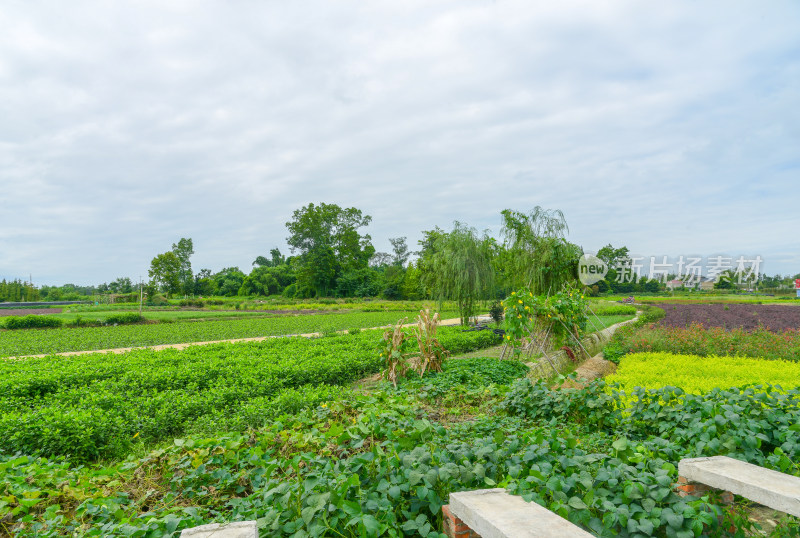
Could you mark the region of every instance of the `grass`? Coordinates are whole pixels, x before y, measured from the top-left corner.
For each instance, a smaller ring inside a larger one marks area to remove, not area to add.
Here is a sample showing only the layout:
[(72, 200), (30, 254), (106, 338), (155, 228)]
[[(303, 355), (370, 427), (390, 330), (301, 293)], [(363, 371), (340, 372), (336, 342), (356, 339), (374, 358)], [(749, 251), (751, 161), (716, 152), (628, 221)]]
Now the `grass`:
[(596, 316), (590, 315), (588, 319), (586, 333), (595, 332), (609, 327), (614, 324), (633, 319), (634, 315), (622, 315)]

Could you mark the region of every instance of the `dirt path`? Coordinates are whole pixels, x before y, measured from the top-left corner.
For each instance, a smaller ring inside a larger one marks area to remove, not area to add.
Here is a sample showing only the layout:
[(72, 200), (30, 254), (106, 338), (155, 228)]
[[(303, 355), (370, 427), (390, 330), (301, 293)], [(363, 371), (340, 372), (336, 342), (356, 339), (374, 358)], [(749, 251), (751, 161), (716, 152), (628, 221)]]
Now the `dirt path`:
[[(71, 356), (104, 353), (112, 353), (119, 354), (142, 349), (158, 350), (171, 349), (181, 350), (191, 346), (214, 345), (212, 344), (247, 342), (258, 342), (273, 338), (302, 337), (309, 338), (323, 336), (320, 332), (309, 333), (265, 336), (261, 337), (254, 337), (197, 342), (191, 342), (145, 346), (128, 347), (93, 350), (83, 350), (64, 352), (21, 356), (3, 357), (0, 360), (20, 360), (30, 358), (39, 358), (47, 356)], [(457, 325), (461, 322), (459, 318), (454, 318), (440, 321), (440, 326), (450, 326)], [(363, 330), (391, 328), (391, 325), (377, 327), (365, 328)], [(414, 323), (404, 324), (404, 327), (411, 327), (417, 325)], [(348, 330), (336, 331), (342, 335)]]

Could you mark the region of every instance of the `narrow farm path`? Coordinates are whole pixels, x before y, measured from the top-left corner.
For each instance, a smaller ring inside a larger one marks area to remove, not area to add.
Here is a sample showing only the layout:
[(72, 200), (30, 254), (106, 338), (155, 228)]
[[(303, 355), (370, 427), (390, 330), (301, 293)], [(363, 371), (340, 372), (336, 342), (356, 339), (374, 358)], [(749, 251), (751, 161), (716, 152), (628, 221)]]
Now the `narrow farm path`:
[[(198, 346), (218, 344), (222, 343), (255, 342), (263, 341), (274, 338), (283, 338), (299, 336), (309, 338), (323, 336), (320, 332), (298, 334), (278, 335), (232, 339), (197, 342), (190, 342), (170, 344), (164, 344), (149, 346), (141, 346), (92, 350), (84, 350), (44, 354), (5, 357), (0, 360), (21, 360), (31, 358), (39, 358), (47, 356), (70, 356), (94, 354), (111, 353), (119, 354), (141, 349), (161, 350), (166, 349), (176, 349), (181, 350), (191, 346)], [(440, 326), (448, 326), (457, 325), (461, 322), (459, 318), (453, 318), (440, 321)], [(380, 329), (385, 329), (391, 327), (389, 324), (384, 326), (365, 328), (361, 330)], [(404, 327), (411, 327), (416, 325), (416, 323), (404, 324)], [(336, 331), (341, 334), (346, 333), (348, 330)]]

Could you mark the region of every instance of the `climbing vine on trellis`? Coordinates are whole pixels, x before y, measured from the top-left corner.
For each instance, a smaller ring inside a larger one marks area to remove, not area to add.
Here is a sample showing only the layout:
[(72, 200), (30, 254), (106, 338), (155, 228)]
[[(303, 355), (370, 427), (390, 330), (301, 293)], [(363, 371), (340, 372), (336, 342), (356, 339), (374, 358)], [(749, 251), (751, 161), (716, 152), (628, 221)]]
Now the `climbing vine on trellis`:
[(537, 328), (548, 330), (558, 342), (565, 342), (572, 338), (578, 339), (585, 330), (588, 318), (586, 314), (588, 302), (580, 290), (567, 286), (561, 291), (549, 297), (533, 295), (529, 290), (523, 289), (514, 292), (503, 301), (505, 320), (505, 339), (513, 346), (515, 353), (520, 353), (524, 338), (528, 338)]

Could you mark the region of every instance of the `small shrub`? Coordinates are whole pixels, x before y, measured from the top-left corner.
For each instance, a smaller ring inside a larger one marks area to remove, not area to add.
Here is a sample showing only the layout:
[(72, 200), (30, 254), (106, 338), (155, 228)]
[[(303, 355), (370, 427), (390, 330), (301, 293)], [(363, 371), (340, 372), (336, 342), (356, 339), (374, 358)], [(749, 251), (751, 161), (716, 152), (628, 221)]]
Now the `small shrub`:
[(489, 314), (492, 319), (498, 326), (503, 319), (503, 305), (499, 302), (495, 302), (490, 306)]
[(54, 328), (62, 326), (62, 320), (53, 316), (33, 315), (27, 315), (29, 316), (15, 317), (9, 317), (5, 323), (5, 328), (11, 330), (18, 329), (41, 328)]
[(603, 428), (616, 426), (621, 418), (617, 410), (621, 401), (618, 393), (609, 394), (606, 390), (606, 384), (601, 380), (594, 381), (582, 389), (550, 389), (544, 381), (533, 383), (526, 377), (515, 382), (511, 391), (500, 406), (512, 415), (520, 415), (528, 418), (548, 420), (555, 418), (565, 421), (579, 423), (586, 426)]
[(634, 325), (639, 326), (655, 323), (665, 317), (666, 313), (664, 309), (655, 306), (647, 305), (639, 305), (643, 312), (634, 324)]
[(336, 326), (331, 324), (326, 324), (320, 328), (319, 332), (322, 337), (332, 337), (337, 335), (338, 333)]
[(96, 327), (101, 325), (101, 321), (94, 319), (88, 319), (81, 317), (83, 316), (78, 315), (75, 319), (66, 323), (65, 325), (72, 328), (79, 327)]
[(125, 313), (123, 314), (113, 315), (106, 318), (103, 323), (106, 325), (117, 325), (139, 323), (145, 321), (145, 317), (137, 313)]

